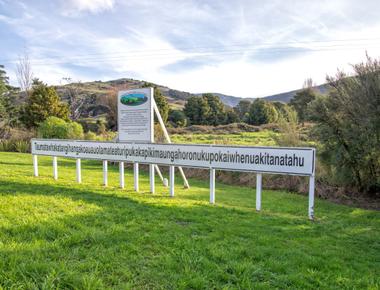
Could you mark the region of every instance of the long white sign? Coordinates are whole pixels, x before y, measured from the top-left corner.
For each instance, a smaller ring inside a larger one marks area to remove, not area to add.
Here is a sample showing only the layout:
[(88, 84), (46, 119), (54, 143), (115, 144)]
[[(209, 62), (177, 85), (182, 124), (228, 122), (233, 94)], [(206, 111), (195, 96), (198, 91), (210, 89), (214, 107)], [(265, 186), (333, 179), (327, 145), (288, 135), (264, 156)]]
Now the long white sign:
[(141, 89), (137, 89), (118, 92), (118, 135), (119, 141), (136, 142), (153, 142), (154, 137), (153, 124), (153, 104), (152, 100), (153, 96), (153, 88), (145, 88)]
[(86, 141), (60, 140), (32, 139), (32, 154), (39, 155), (59, 156), (73, 158), (107, 160), (179, 166), (209, 168), (242, 171), (248, 171), (268, 173), (303, 175), (309, 176), (314, 175), (315, 161), (315, 148), (256, 147), (201, 145), (169, 144), (125, 143)]

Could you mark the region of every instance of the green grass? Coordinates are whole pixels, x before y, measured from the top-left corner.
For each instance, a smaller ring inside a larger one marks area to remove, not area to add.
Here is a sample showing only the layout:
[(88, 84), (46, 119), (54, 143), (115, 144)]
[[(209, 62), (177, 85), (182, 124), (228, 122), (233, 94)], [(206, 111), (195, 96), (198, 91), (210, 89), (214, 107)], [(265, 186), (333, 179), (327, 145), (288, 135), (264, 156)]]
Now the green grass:
[(171, 137), (173, 143), (187, 143), (210, 144), (222, 144), (239, 145), (262, 146), (275, 146), (276, 144), (274, 137), (277, 133), (267, 130), (256, 132), (243, 132), (232, 134), (198, 134), (200, 133), (192, 134), (173, 134)]
[(251, 188), (224, 185), (217, 182), (215, 207), (208, 204), (208, 183), (190, 179), (191, 190), (182, 190), (178, 176), (175, 198), (169, 198), (167, 189), (157, 183), (157, 194), (148, 193), (147, 175), (141, 174), (141, 193), (135, 193), (132, 189), (132, 177), (130, 168), (126, 170), (126, 190), (119, 189), (117, 167), (110, 167), (109, 188), (101, 187), (102, 173), (100, 162), (90, 161), (82, 163), (83, 184), (75, 184), (75, 164), (73, 160), (59, 159), (59, 181), (52, 180), (51, 158), (39, 156), (40, 178), (32, 177), (31, 155), (26, 154), (0, 153), (0, 285), (6, 289), (102, 289), (106, 288), (127, 289), (223, 289), (343, 289), (380, 289), (380, 213), (366, 210), (337, 205), (317, 199), (315, 208), (316, 222), (310, 222), (307, 218), (307, 198), (299, 195), (273, 191), (263, 191), (263, 210), (259, 214), (254, 210), (255, 191)]

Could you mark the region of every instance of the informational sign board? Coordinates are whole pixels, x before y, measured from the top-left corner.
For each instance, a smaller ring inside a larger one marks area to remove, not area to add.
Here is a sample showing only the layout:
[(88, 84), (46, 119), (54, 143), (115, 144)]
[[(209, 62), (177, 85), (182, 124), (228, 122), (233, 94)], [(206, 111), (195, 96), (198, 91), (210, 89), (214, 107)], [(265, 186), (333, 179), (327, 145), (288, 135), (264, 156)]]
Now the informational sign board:
[(310, 176), (314, 175), (315, 161), (315, 148), (258, 147), (228, 146), (200, 145), (172, 144), (121, 143), (90, 141), (56, 140), (36, 139), (32, 139), (32, 154), (37, 155), (44, 155), (86, 159), (91, 159), (133, 162), (152, 164), (172, 165), (177, 166), (208, 168), (241, 171), (249, 171), (265, 173), (285, 174), (289, 174)]
[(143, 88), (139, 89), (120, 91), (118, 94), (118, 140), (121, 142), (125, 141), (130, 142), (148, 142), (150, 143), (154, 141), (154, 131), (153, 123), (154, 119), (153, 114), (153, 88)]

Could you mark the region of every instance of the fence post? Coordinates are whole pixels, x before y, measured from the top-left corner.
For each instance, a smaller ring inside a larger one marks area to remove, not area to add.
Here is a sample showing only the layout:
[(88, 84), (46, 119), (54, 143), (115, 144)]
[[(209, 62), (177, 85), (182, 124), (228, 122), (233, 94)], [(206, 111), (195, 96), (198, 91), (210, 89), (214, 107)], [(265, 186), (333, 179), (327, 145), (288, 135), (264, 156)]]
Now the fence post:
[(103, 184), (104, 186), (108, 186), (108, 162), (107, 160), (103, 160)]
[(257, 173), (256, 178), (256, 210), (259, 211), (261, 210), (261, 204), (262, 186), (262, 175), (261, 173)]
[(134, 175), (134, 188), (137, 193), (139, 190), (139, 165), (138, 163), (134, 163), (133, 165)]
[(124, 180), (124, 162), (119, 162), (119, 174), (120, 188), (124, 189), (125, 185)]
[(309, 179), (309, 198), (308, 215), (310, 220), (314, 220), (314, 201), (315, 183), (315, 175), (311, 175)]
[(34, 176), (37, 177), (38, 177), (39, 173), (38, 175), (38, 160), (37, 155), (33, 155), (33, 160)]
[(53, 156), (53, 177), (56, 181), (58, 178), (58, 172), (57, 157), (55, 156)]
[(174, 189), (175, 181), (175, 168), (174, 166), (170, 166), (169, 169), (169, 180), (170, 186), (169, 184), (170, 188), (170, 197), (174, 197), (175, 193), (175, 187)]
[(150, 191), (151, 193), (155, 193), (155, 165), (153, 164), (149, 164), (149, 168), (150, 184)]
[(82, 179), (81, 178), (81, 159), (77, 158), (79, 159), (76, 159), (76, 178), (78, 183), (81, 183)]
[(215, 204), (215, 169), (211, 168), (210, 169), (210, 204)]

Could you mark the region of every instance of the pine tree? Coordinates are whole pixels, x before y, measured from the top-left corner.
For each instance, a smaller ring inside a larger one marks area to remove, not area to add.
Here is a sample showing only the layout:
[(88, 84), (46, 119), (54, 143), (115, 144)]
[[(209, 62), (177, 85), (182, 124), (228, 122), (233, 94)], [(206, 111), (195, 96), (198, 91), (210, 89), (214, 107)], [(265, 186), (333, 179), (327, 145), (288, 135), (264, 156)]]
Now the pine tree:
[(26, 127), (30, 128), (32, 127), (36, 127), (50, 116), (54, 116), (65, 120), (69, 120), (69, 110), (67, 104), (61, 102), (59, 97), (56, 91), (53, 87), (50, 87), (38, 80), (33, 81), (32, 91), (28, 98), (23, 114), (23, 121)]

